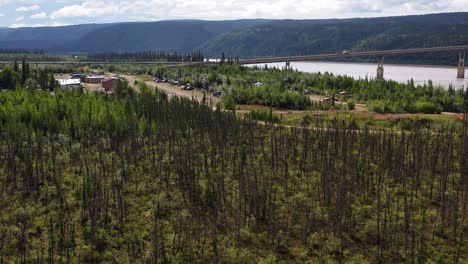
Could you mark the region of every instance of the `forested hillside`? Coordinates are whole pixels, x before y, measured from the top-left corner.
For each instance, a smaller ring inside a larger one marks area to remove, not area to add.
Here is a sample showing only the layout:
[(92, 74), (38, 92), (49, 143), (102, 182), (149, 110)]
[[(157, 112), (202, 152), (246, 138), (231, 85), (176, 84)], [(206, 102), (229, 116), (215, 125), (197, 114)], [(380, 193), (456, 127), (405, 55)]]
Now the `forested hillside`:
[[(329, 21), (325, 23), (316, 23), (316, 21), (297, 21), (293, 20), (283, 21), (274, 21), (257, 26), (233, 32), (229, 32), (219, 36), (199, 47), (207, 56), (217, 54), (221, 51), (225, 52), (227, 56), (236, 57), (252, 57), (290, 55), (298, 55), (324, 53), (334, 53), (344, 50), (359, 51), (422, 47), (428, 47), (450, 45), (468, 45), (468, 14), (464, 13), (441, 14), (418, 16), (379, 18), (344, 20)], [(399, 62), (453, 64), (457, 62), (454, 56), (447, 56), (447, 54), (428, 54), (430, 55), (402, 56), (388, 59)]]
[(142, 22), (137, 23), (97, 24), (59, 27), (37, 28), (0, 29), (0, 48), (8, 48), (41, 49), (47, 52), (81, 52), (92, 53), (96, 52), (141, 51), (192, 52), (198, 46), (210, 39), (223, 33), (253, 26), (264, 22), (267, 20), (250, 20), (216, 21), (181, 20), (177, 21)]
[(122, 78), (115, 81), (114, 95), (58, 91), (54, 93), (18, 86), (0, 94), (0, 263), (371, 263), (466, 263), (468, 259), (467, 245), (468, 153), (468, 121), (428, 129), (416, 128), (409, 132), (397, 131), (357, 130), (343, 119), (324, 123), (317, 121), (312, 127), (292, 128), (257, 123), (200, 103), (154, 91), (142, 84), (136, 94)]
[[(69, 53), (78, 52), (86, 53), (107, 52), (163, 51), (168, 52), (201, 52), (208, 57), (219, 57), (223, 51), (228, 57), (250, 57), (315, 54), (320, 53), (335, 53), (344, 50), (356, 51), (452, 45), (468, 45), (468, 13), (451, 13), (415, 16), (358, 19), (300, 20), (254, 20), (208, 21), (191, 20), (88, 25), (47, 28), (0, 29), (0, 48), (29, 49), (42, 49), (47, 52)], [(455, 55), (442, 54), (393, 57), (386, 58), (387, 61), (410, 63), (449, 64), (457, 63)]]

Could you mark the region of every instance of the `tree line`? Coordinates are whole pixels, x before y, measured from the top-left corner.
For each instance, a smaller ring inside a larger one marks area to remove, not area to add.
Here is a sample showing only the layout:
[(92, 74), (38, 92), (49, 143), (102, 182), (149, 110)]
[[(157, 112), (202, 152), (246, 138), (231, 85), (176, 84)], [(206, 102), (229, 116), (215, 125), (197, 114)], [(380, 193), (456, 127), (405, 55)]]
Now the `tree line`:
[(10, 90), (14, 90), (19, 88), (23, 88), (32, 90), (39, 89), (54, 91), (59, 86), (54, 76), (54, 72), (47, 68), (40, 68), (36, 66), (32, 70), (30, 64), (24, 60), (20, 63), (14, 60), (12, 67), (8, 66), (4, 67), (0, 72), (0, 89)]
[(30, 49), (22, 49), (4, 48), (0, 48), (0, 54), (43, 54), (45, 53), (44, 50), (38, 49), (28, 50)]
[(103, 52), (88, 54), (87, 59), (88, 61), (101, 62), (152, 62), (156, 61), (179, 62), (199, 62), (204, 61), (205, 58), (201, 52), (186, 53), (168, 52), (160, 51), (162, 52), (150, 51), (143, 51), (139, 52)]

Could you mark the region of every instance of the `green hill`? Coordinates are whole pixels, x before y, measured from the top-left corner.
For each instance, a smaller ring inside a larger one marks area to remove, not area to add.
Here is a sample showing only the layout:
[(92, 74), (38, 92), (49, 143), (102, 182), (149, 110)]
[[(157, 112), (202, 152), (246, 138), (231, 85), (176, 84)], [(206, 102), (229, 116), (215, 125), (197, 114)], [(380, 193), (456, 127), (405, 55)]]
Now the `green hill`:
[[(375, 18), (335, 19), (319, 20), (248, 20), (214, 21), (188, 20), (108, 24), (99, 25), (95, 24), (60, 27), (34, 28), (0, 28), (0, 48), (31, 49), (42, 49), (47, 52), (56, 53), (73, 53), (77, 52), (88, 53), (107, 51), (140, 51), (144, 50), (182, 52), (203, 51), (207, 57), (218, 57), (224, 51), (226, 56), (243, 58), (252, 57), (315, 54), (351, 50), (356, 51), (468, 44), (468, 13), (447, 13), (445, 14)], [(451, 64), (455, 62), (454, 56), (447, 56), (447, 54), (428, 54), (422, 55), (389, 58), (395, 62), (418, 63)]]
[[(343, 50), (359, 51), (419, 47), (427, 47), (449, 45), (459, 45), (468, 43), (468, 13), (456, 13), (454, 14), (441, 14), (418, 16), (361, 19), (343, 20), (333, 20), (323, 23), (308, 20), (298, 21), (293, 20), (268, 22), (261, 25), (223, 34), (205, 43), (199, 47), (206, 55), (212, 56), (224, 51), (228, 57), (251, 57), (297, 55), (325, 53), (332, 53)], [(406, 56), (393, 59), (402, 62), (415, 62), (428, 63), (437, 62), (445, 64), (453, 61), (445, 54), (432, 54), (416, 57)]]

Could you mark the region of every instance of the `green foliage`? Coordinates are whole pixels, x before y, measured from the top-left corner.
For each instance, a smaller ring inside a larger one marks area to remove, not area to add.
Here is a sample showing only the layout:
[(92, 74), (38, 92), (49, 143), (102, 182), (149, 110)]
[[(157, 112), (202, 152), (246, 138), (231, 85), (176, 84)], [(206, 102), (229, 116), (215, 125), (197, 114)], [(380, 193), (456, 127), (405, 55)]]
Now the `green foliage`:
[(94, 53), (90, 54), (81, 60), (88, 62), (192, 62), (199, 62), (205, 60), (201, 52), (185, 53), (157, 52), (152, 51), (148, 50), (149, 51), (131, 52), (112, 52)]
[(0, 88), (9, 90), (13, 90), (16, 89), (17, 85), (18, 85), (20, 80), (20, 76), (19, 73), (8, 67), (3, 69), (0, 73)]
[(223, 101), (224, 107), (227, 110), (235, 111), (236, 109), (236, 102), (232, 95), (229, 95), (225, 97)]
[(12, 69), (8, 66), (2, 69), (0, 73), (0, 89), (13, 90), (22, 87), (29, 89), (41, 89), (53, 91), (59, 86), (54, 77), (53, 71), (48, 68), (36, 68), (32, 72), (29, 65), (26, 61), (22, 61), (21, 68), (15, 60), (15, 62)]
[[(117, 78), (113, 83), (113, 87), (112, 89), (115, 93), (117, 97), (122, 98), (132, 98), (134, 94), (134, 92), (132, 88), (129, 85), (128, 81), (124, 78)], [(144, 89), (145, 92), (148, 89)], [(143, 87), (144, 88), (145, 88), (144, 84)]]
[(348, 109), (352, 111), (353, 110), (355, 110), (356, 104), (354, 100), (349, 100), (347, 103), (347, 105)]
[(226, 94), (230, 94), (238, 104), (262, 105), (280, 108), (300, 110), (327, 110), (331, 108), (341, 109), (341, 105), (330, 106), (325, 104), (311, 102), (309, 96), (310, 92), (322, 95), (330, 96), (346, 90), (354, 97), (344, 106), (349, 110), (353, 110), (357, 102), (366, 103), (371, 111), (382, 113), (439, 113), (443, 111), (448, 112), (463, 112), (466, 102), (465, 93), (462, 89), (456, 92), (433, 86), (431, 82), (423, 85), (414, 86), (413, 82), (401, 83), (389, 80), (354, 79), (347, 76), (338, 76), (328, 73), (306, 73), (294, 71), (284, 71), (273, 68), (253, 67), (245, 67), (238, 65), (223, 64), (210, 67), (183, 67), (158, 69), (160, 76), (193, 84), (197, 88), (212, 91), (222, 90)]
[(390, 103), (388, 101), (380, 100), (375, 100), (373, 101), (369, 101), (368, 103), (368, 107), (370, 111), (378, 113), (393, 113), (397, 112), (392, 108)]
[(274, 114), (273, 113), (272, 109), (259, 109), (257, 110), (252, 110), (249, 115), (250, 115), (251, 118), (255, 120), (264, 121), (274, 123), (280, 123), (282, 118)]
[(427, 114), (436, 113), (441, 113), (443, 110), (442, 106), (439, 105), (432, 102), (425, 101), (421, 100), (417, 100), (412, 107), (411, 112), (422, 113), (429, 113)]
[[(238, 118), (232, 112), (215, 111), (198, 101), (169, 96), (141, 85), (140, 93), (132, 92), (125, 80), (117, 80), (114, 96), (58, 90), (54, 93), (30, 89), (20, 89), (0, 93), (0, 262), (5, 263), (239, 263), (465, 263), (468, 258), (465, 238), (468, 230), (465, 205), (468, 145), (468, 126), (444, 126), (427, 130), (424, 119), (410, 131), (361, 130), (338, 118), (324, 124), (306, 117), (309, 128), (293, 128), (258, 123), (250, 118)], [(255, 113), (265, 117), (266, 111)]]

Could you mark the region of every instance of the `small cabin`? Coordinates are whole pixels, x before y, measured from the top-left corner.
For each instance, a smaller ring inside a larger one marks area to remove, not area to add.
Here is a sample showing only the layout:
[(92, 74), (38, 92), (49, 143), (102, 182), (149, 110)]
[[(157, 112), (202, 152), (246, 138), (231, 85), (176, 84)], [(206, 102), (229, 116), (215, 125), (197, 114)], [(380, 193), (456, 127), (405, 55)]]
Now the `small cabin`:
[(85, 82), (87, 83), (96, 84), (101, 83), (104, 79), (108, 78), (108, 76), (98, 75), (89, 75), (85, 77)]
[(109, 77), (107, 78), (102, 80), (101, 82), (102, 86), (105, 90), (107, 92), (111, 90), (112, 89), (115, 78)]
[(345, 102), (343, 101), (347, 101), (350, 97), (350, 93), (346, 91), (343, 91), (339, 93), (339, 97), (340, 101)]
[(326, 97), (321, 100), (322, 104), (329, 105), (333, 105), (337, 100), (338, 102), (338, 98), (328, 97)]

